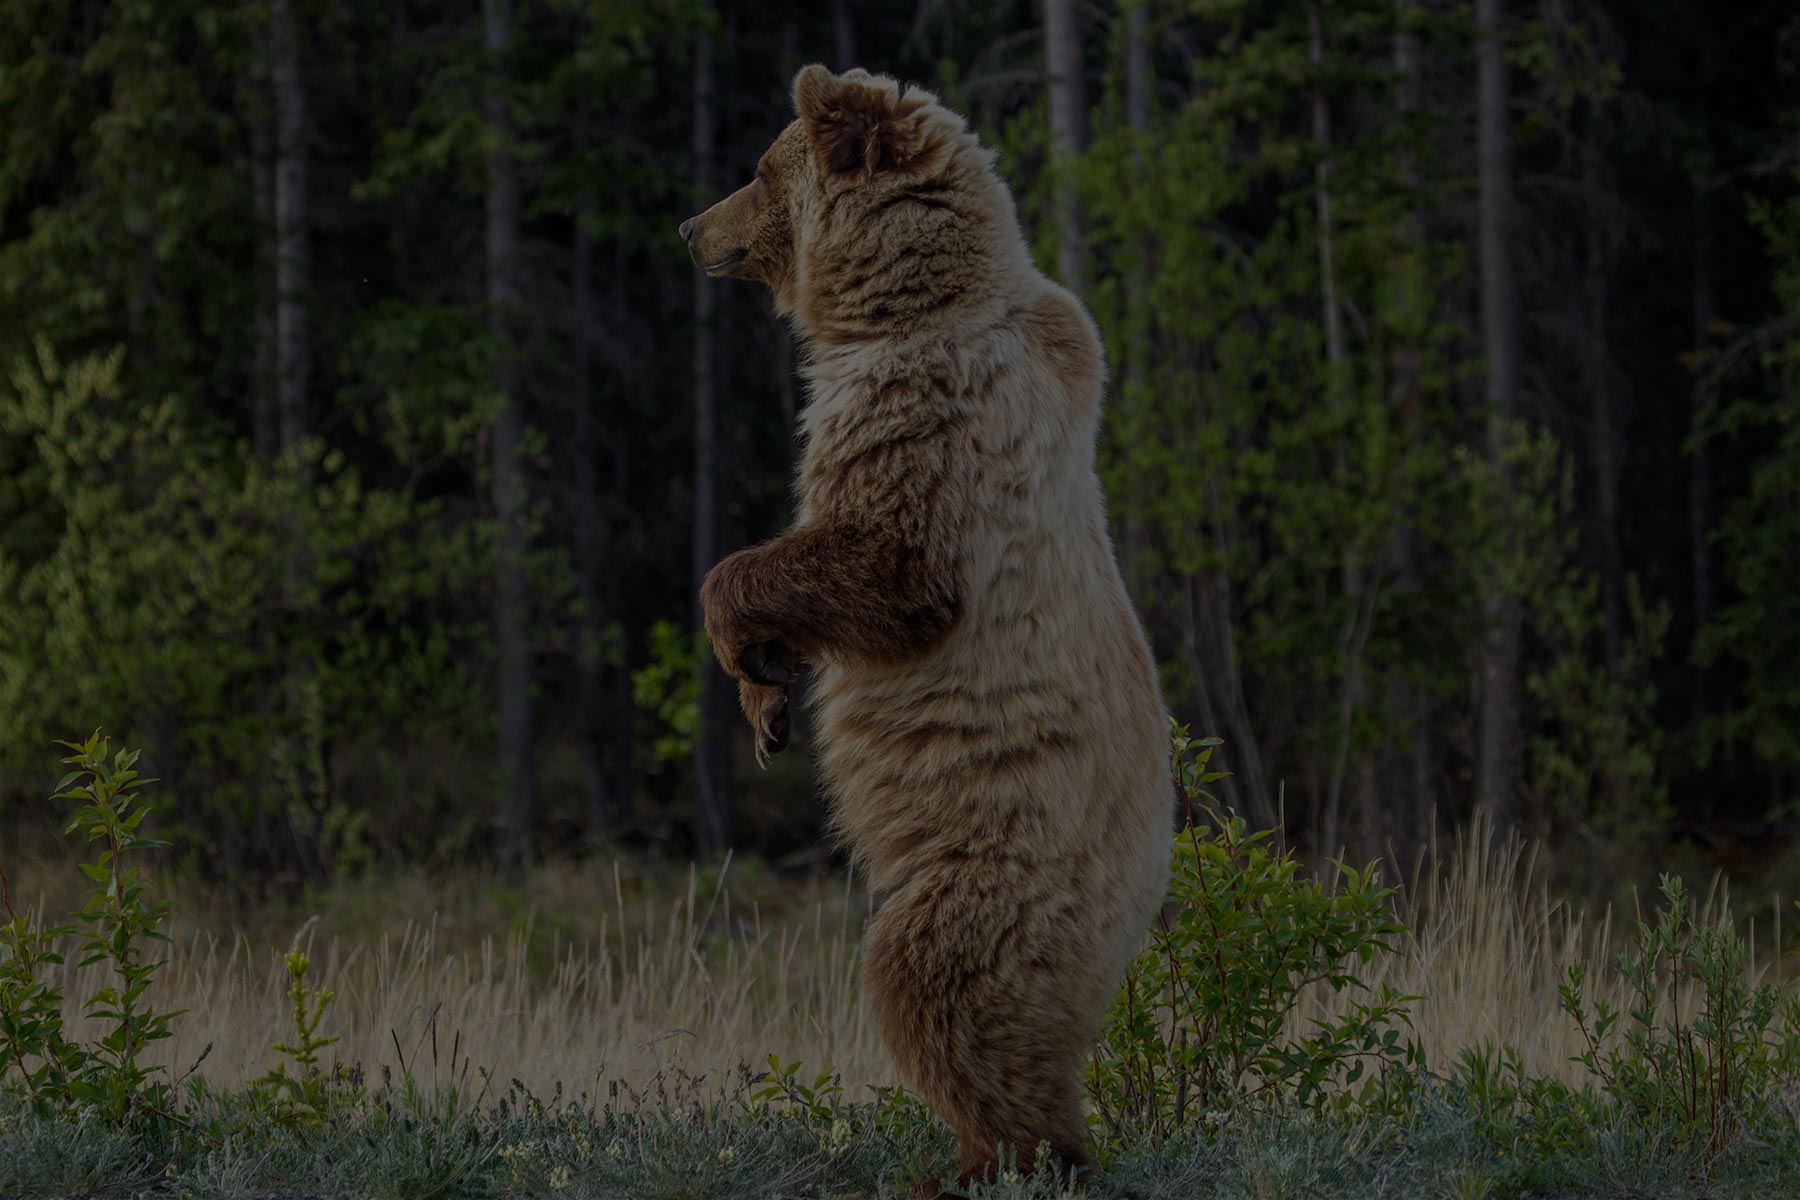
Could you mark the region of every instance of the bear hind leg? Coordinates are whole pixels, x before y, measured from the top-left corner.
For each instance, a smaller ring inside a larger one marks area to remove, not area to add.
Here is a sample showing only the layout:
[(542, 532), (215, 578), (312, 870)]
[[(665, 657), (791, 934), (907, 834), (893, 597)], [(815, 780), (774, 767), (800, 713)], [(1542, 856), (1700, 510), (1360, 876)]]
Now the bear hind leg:
[(1078, 1079), (1079, 1063), (1091, 1040), (1099, 1016), (1073, 1007), (1087, 990), (1078, 984), (1077, 938), (1044, 909), (993, 901), (997, 892), (1019, 895), (1010, 888), (972, 888), (965, 879), (933, 888), (931, 880), (915, 880), (888, 899), (864, 934), (864, 988), (880, 1031), (902, 1074), (951, 1126), (958, 1140), (960, 1182), (966, 1184), (995, 1172), (1002, 1146), (1022, 1170), (1029, 1170), (1043, 1142), (1062, 1172), (1091, 1168)]

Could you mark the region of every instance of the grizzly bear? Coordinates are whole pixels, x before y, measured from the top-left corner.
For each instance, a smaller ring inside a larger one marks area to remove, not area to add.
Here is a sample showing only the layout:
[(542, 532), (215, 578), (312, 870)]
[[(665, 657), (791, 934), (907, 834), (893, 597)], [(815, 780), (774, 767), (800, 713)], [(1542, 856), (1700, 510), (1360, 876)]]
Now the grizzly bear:
[(709, 273), (764, 282), (804, 343), (807, 390), (795, 524), (781, 536), (723, 559), (702, 584), (706, 627), (720, 663), (736, 678), (762, 763), (785, 744), (789, 680), (808, 667), (820, 762), (836, 830), (884, 899), (863, 940), (864, 994), (901, 1074), (955, 1129), (963, 1181), (982, 1176), (1005, 1150), (1029, 1163), (1041, 1142), (1071, 1171), (1090, 1164), (1078, 1072), (1167, 883), (1172, 823), (1168, 725), (1149, 648), (1113, 557), (1094, 460), (1104, 369), (1097, 331), (1079, 302), (1035, 268), (994, 156), (933, 94), (855, 69), (839, 77), (814, 64), (794, 79), (795, 118), (762, 156), (753, 181), (680, 227), (695, 262)]

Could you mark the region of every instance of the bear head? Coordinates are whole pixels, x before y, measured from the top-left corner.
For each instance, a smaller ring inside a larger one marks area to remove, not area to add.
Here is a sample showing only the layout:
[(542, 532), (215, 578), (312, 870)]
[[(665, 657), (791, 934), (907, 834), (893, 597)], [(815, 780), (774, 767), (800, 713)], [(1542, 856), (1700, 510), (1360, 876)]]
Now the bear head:
[(930, 251), (924, 274), (968, 275), (979, 252), (977, 228), (987, 225), (998, 183), (989, 152), (982, 150), (960, 117), (940, 105), (932, 93), (857, 69), (838, 76), (816, 63), (798, 71), (792, 87), (796, 116), (761, 156), (752, 181), (679, 227), (695, 264), (709, 274), (760, 281), (771, 288), (778, 310), (812, 326), (846, 304), (893, 318), (929, 296), (937, 307), (957, 285), (951, 279), (921, 279), (922, 262), (894, 263), (905, 281), (883, 279), (879, 266), (907, 246), (915, 259)]

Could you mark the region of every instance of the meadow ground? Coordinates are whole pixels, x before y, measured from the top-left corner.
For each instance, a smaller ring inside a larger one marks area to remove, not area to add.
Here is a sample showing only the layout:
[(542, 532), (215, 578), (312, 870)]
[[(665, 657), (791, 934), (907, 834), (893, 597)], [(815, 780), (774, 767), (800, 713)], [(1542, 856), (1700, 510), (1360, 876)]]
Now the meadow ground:
[[(518, 880), (408, 872), (250, 904), (174, 882), (168, 963), (154, 985), (158, 1010), (185, 1010), (148, 1053), (192, 1100), (180, 1126), (126, 1129), (0, 1105), (0, 1194), (259, 1196), (877, 1196), (911, 1194), (931, 1164), (949, 1166), (949, 1136), (916, 1103), (889, 1090), (895, 1076), (857, 997), (857, 939), (873, 902), (852, 878), (785, 879), (744, 861), (707, 870), (623, 861), (549, 864)], [(1595, 1108), (1558, 1132), (1556, 1113), (1524, 1093), (1537, 1080), (1591, 1087), (1582, 1031), (1558, 1009), (1570, 966), (1584, 969), (1591, 999), (1629, 1007), (1626, 983), (1612, 966), (1635, 921), (1582, 911), (1554, 900), (1532, 855), (1473, 838), (1442, 854), (1401, 893), (1405, 932), (1356, 972), (1410, 996), (1410, 1033), (1425, 1069), (1402, 1118), (1252, 1106), (1199, 1116), (1173, 1140), (1121, 1144), (1091, 1194), (1156, 1197), (1800, 1196), (1800, 1079), (1791, 1082), (1785, 1117), (1712, 1146)], [(320, 1065), (348, 1068), (323, 1119), (274, 1118), (241, 1098), (242, 1088), (283, 1060), (271, 1046), (295, 1035), (286, 950), (308, 951), (308, 984), (335, 993), (317, 1034), (338, 1039), (319, 1053)], [(47, 860), (12, 874), (14, 901), (54, 913), (80, 907), (82, 875)], [(79, 1003), (105, 982), (105, 964), (58, 969), (68, 1027), (79, 1036), (102, 1033)], [(1509, 1092), (1470, 1086), (1471, 1051), (1511, 1047)], [(1295, 1031), (1342, 1011), (1347, 995), (1314, 984), (1288, 1017)], [(1042, 1197), (1067, 1191), (1026, 1165), (977, 1194)], [(1778, 981), (1792, 966), (1764, 955), (1743, 965), (1745, 982)], [(785, 1090), (759, 1078), (771, 1057), (800, 1067)], [(1750, 945), (1782, 944), (1768, 927)]]

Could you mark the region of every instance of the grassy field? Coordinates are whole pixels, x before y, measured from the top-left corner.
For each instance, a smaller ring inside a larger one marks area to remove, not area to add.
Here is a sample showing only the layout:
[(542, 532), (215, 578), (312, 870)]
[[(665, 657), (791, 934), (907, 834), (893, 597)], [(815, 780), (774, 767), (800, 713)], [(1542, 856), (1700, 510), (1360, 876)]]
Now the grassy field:
[[(309, 951), (317, 981), (335, 990), (333, 1055), (348, 1063), (439, 1071), (429, 1082), (446, 1083), (467, 1064), (497, 1066), (536, 1092), (587, 1088), (617, 1080), (639, 1087), (671, 1068), (714, 1078), (770, 1055), (838, 1073), (852, 1094), (895, 1082), (892, 1069), (859, 1001), (856, 979), (859, 931), (875, 901), (851, 878), (780, 879), (758, 863), (726, 863), (712, 870), (602, 859), (541, 867), (517, 882), (475, 873), (436, 877), (420, 871), (337, 885), (319, 894), (244, 906), (175, 882), (169, 963), (157, 985), (164, 1006), (192, 1012), (154, 1057), (179, 1075), (210, 1045), (197, 1074), (230, 1087), (269, 1068), (270, 1046), (290, 1030), (283, 954), (295, 945)], [(1423, 998), (1411, 1006), (1413, 1027), (1428, 1061), (1442, 1064), (1473, 1044), (1512, 1045), (1528, 1073), (1577, 1081), (1580, 1033), (1556, 1014), (1559, 984), (1578, 963), (1615, 1008), (1624, 1002), (1623, 982), (1608, 970), (1621, 942), (1613, 915), (1575, 909), (1553, 898), (1535, 854), (1465, 837), (1402, 890), (1407, 930), (1389, 953), (1358, 967), (1363, 980)], [(35, 862), (12, 883), (16, 897), (54, 913), (79, 908), (83, 879), (71, 862)], [(79, 1000), (101, 984), (104, 964), (61, 974), (68, 1021), (83, 1031)], [(1751, 977), (1792, 979), (1799, 962), (1766, 952), (1788, 933), (1777, 925), (1747, 969)], [(1315, 986), (1293, 1016), (1298, 1026), (1333, 1010), (1333, 994)], [(1709, 897), (1711, 909), (1726, 907), (1722, 890)]]
[[(948, 1135), (911, 1099), (877, 1092), (896, 1080), (856, 994), (857, 937), (873, 901), (852, 878), (781, 879), (753, 862), (705, 870), (598, 861), (544, 866), (521, 880), (408, 873), (247, 905), (174, 880), (168, 963), (154, 985), (158, 1010), (186, 1010), (145, 1056), (178, 1081), (189, 1106), (180, 1124), (131, 1129), (0, 1106), (0, 1195), (388, 1196), (879, 1196), (908, 1194), (952, 1153)], [(1519, 1090), (1489, 1095), (1456, 1068), (1472, 1048), (1511, 1047), (1513, 1079), (1592, 1086), (1581, 1029), (1558, 1009), (1558, 988), (1574, 965), (1585, 971), (1590, 999), (1628, 1008), (1627, 985), (1612, 963), (1634, 924), (1555, 901), (1532, 854), (1466, 837), (1401, 892), (1404, 932), (1357, 973), (1410, 996), (1410, 1034), (1427, 1069), (1401, 1116), (1263, 1105), (1204, 1115), (1170, 1142), (1118, 1145), (1095, 1196), (1800, 1196), (1800, 1077), (1792, 1081), (1786, 1115), (1725, 1146), (1704, 1147), (1597, 1109), (1559, 1143), (1552, 1113)], [(295, 1033), (286, 950), (309, 952), (308, 984), (335, 993), (317, 1033), (338, 1039), (319, 1058), (349, 1069), (326, 1120), (272, 1120), (242, 1089), (283, 1059), (270, 1047)], [(57, 913), (80, 906), (84, 879), (65, 863), (42, 861), (11, 872), (14, 901)], [(69, 1030), (91, 1038), (104, 1032), (79, 1003), (106, 982), (106, 964), (57, 968)], [(1341, 1012), (1348, 995), (1311, 985), (1288, 1018), (1296, 1031)], [(976, 1194), (1043, 1197), (1068, 1191), (1026, 1165)], [(1765, 953), (1742, 965), (1743, 984), (1777, 981), (1793, 966)], [(773, 1096), (761, 1075), (773, 1053), (804, 1088)], [(1702, 922), (1726, 915), (1722, 892), (1702, 906)], [(1766, 928), (1751, 944), (1778, 945), (1787, 932)]]

